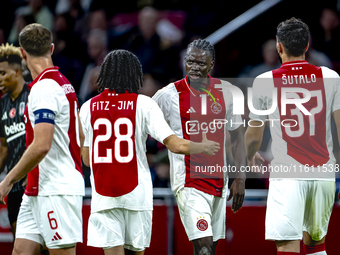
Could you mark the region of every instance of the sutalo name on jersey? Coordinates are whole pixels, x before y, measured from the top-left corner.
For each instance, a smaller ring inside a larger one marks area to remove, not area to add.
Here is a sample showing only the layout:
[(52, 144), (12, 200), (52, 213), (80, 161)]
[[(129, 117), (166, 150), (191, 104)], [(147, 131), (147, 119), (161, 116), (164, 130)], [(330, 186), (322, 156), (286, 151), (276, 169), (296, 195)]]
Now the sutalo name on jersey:
[[(289, 75), (283, 74), (282, 77), (282, 83), (285, 84), (294, 84), (294, 80), (295, 82), (295, 84), (305, 84), (313, 82), (314, 84), (316, 81), (316, 76), (315, 74), (307, 75)], [(308, 78), (309, 75), (309, 80)]]

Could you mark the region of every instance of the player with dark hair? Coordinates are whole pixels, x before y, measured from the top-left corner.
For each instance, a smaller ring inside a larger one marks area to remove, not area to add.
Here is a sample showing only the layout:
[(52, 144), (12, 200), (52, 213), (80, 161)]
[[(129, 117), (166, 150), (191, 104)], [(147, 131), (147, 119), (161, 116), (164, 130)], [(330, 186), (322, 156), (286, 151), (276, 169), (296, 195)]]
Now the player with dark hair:
[(64, 254), (75, 255), (75, 244), (82, 241), (82, 197), (84, 193), (84, 181), (82, 175), (82, 170), (80, 153), (83, 140), (83, 135), (78, 112), (78, 101), (73, 87), (67, 79), (53, 65), (51, 57), (54, 47), (52, 43), (52, 35), (49, 30), (38, 24), (29, 24), (19, 33), (19, 41), (23, 58), (26, 62), (34, 80), (29, 86), (31, 87), (25, 112), (26, 126), (26, 139), (27, 149), (19, 161), (0, 184), (0, 202), (4, 204), (4, 198), (16, 182), (20, 180), (27, 174), (28, 181), (19, 212), (13, 255), (26, 254), (34, 255), (39, 253), (45, 243), (51, 255), (58, 254)]
[[(267, 201), (266, 224), (265, 231), (267, 240), (276, 240), (277, 254), (284, 255), (300, 254), (300, 240), (303, 239), (304, 247), (306, 254), (326, 255), (325, 239), (334, 201), (335, 189), (335, 172), (336, 168), (331, 130), (331, 115), (333, 114), (339, 136), (340, 132), (340, 80), (338, 74), (326, 67), (320, 67), (309, 64), (305, 59), (305, 53), (308, 49), (309, 27), (299, 19), (291, 18), (279, 24), (277, 28), (277, 50), (282, 62), (281, 68), (259, 75), (254, 81), (252, 96), (253, 107), (257, 110), (267, 110), (272, 109), (271, 113), (261, 115), (250, 112), (251, 126), (248, 127), (245, 137), (246, 153), (249, 165), (253, 165), (252, 157), (261, 144), (264, 127), (263, 123), (267, 118), (271, 120), (270, 131), (271, 129), (273, 159), (271, 163), (271, 168), (280, 170), (271, 172), (269, 190)], [(277, 89), (277, 97), (272, 96)], [(279, 169), (292, 169), (287, 172)], [(298, 103), (292, 103), (295, 99)], [(278, 105), (273, 109), (272, 105)]]
[[(4, 167), (6, 164), (8, 172), (16, 165), (24, 152), (26, 147), (25, 132), (24, 112), (26, 105), (29, 91), (22, 76), (22, 55), (19, 48), (12, 45), (7, 44), (0, 46), (0, 90), (6, 94), (0, 99), (0, 137), (1, 141), (0, 154), (0, 172), (4, 171)], [(16, 223), (22, 198), (25, 188), (25, 177), (18, 182), (14, 184), (7, 198), (7, 203), (8, 215), (11, 227), (11, 231), (15, 238)]]
[(106, 87), (110, 90), (114, 90), (118, 93), (124, 94), (126, 90), (130, 93), (138, 93), (139, 88), (142, 87), (143, 81), (143, 76), (142, 67), (138, 60), (132, 52), (120, 50), (116, 50), (111, 52), (107, 57), (106, 61), (103, 62), (99, 76), (97, 81), (98, 85), (98, 89), (101, 94)]
[(100, 74), (97, 81), (101, 94), (87, 101), (81, 108), (80, 116), (85, 135), (85, 141), (82, 155), (84, 163), (91, 167), (92, 198), (88, 234), (88, 245), (103, 248), (106, 255), (125, 255), (123, 251), (143, 255), (146, 247), (150, 245), (152, 222), (152, 183), (149, 168), (147, 163), (145, 142), (149, 134), (168, 148), (172, 153), (184, 154), (204, 153), (212, 156), (219, 150), (220, 144), (206, 140), (204, 135), (202, 143), (194, 143), (177, 137), (166, 123), (161, 111), (155, 102), (149, 97), (137, 94), (138, 90), (142, 85), (143, 76), (142, 67), (138, 59), (133, 53), (123, 50), (114, 50), (107, 55), (101, 67)]
[[(177, 136), (196, 142), (202, 134), (206, 134), (207, 138), (211, 140), (219, 140), (223, 141), (222, 149), (213, 157), (207, 157), (201, 154), (197, 155), (176, 155), (169, 151), (171, 183), (173, 192), (176, 197), (181, 219), (187, 234), (194, 247), (194, 254), (215, 254), (218, 239), (225, 239), (226, 198), (228, 187), (228, 179), (226, 171), (215, 173), (207, 173), (197, 171), (197, 169), (222, 168), (227, 166), (225, 147), (227, 136), (227, 128), (230, 132), (234, 158), (237, 169), (245, 163), (243, 136), (241, 115), (233, 115), (233, 104), (232, 95), (229, 90), (224, 98), (222, 91), (215, 86), (233, 86), (227, 82), (210, 77), (209, 72), (213, 69), (215, 56), (214, 47), (208, 41), (199, 39), (189, 44), (186, 51), (185, 64), (187, 76), (183, 79), (170, 84), (156, 93), (153, 98), (161, 108), (167, 122)], [(233, 197), (232, 210), (236, 213), (241, 207), (243, 202), (245, 189), (245, 173), (238, 172), (237, 177), (231, 186), (229, 200)], [(235, 125), (225, 125), (219, 122), (225, 120)]]

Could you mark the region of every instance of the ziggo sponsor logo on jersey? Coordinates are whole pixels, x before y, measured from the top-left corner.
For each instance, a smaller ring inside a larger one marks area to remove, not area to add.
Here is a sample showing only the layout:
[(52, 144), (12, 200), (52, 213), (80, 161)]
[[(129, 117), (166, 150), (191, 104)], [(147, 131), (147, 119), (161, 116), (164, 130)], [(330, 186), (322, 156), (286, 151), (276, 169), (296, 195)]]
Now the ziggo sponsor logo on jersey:
[(201, 122), (201, 123), (197, 120), (191, 120), (186, 122), (186, 133), (190, 135), (199, 134), (202, 129), (203, 134), (204, 133), (214, 133), (218, 130), (216, 129), (221, 129), (224, 127), (225, 121), (226, 120), (222, 120), (216, 119), (215, 120), (210, 122), (210, 123), (205, 122)]
[[(282, 126), (289, 130), (289, 128), (295, 127), (299, 124), (296, 120), (292, 119), (287, 119), (280, 121), (280, 119), (266, 119), (265, 121), (257, 119), (251, 120), (249, 120), (246, 124), (246, 120), (242, 120), (242, 122), (234, 122), (231, 120), (229, 121), (225, 119), (215, 119), (209, 123), (205, 122), (200, 122), (196, 120), (188, 121), (186, 123), (186, 130), (187, 134), (192, 135), (199, 134), (201, 130), (203, 134), (204, 133), (215, 133), (218, 129), (222, 129), (227, 123), (230, 127), (243, 125), (243, 127), (248, 127), (246, 126), (255, 127), (261, 127), (266, 124), (264, 123), (266, 122), (270, 122), (271, 126), (273, 127), (275, 121), (279, 121)], [(257, 121), (262, 123), (255, 123), (258, 124), (260, 125), (253, 125), (252, 122), (255, 122), (253, 121)]]

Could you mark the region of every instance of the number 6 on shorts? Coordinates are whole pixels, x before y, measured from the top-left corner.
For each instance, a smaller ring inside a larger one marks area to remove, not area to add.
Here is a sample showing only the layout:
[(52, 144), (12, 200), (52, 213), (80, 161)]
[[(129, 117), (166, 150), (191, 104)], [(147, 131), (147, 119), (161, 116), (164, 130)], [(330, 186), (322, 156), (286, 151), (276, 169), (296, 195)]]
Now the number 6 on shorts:
[[(53, 211), (49, 211), (47, 214), (47, 215), (51, 229), (53, 230), (58, 228), (57, 220), (55, 218), (51, 218), (50, 215), (51, 214), (55, 212)], [(54, 222), (54, 226), (55, 225), (53, 228), (52, 222)]]

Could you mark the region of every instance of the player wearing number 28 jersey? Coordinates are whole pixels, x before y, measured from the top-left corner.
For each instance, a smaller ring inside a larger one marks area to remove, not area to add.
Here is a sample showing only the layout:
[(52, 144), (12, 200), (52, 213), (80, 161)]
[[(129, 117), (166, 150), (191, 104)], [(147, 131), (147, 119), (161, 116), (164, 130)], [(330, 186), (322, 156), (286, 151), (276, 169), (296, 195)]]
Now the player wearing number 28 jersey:
[(82, 154), (84, 163), (91, 166), (91, 178), (92, 192), (91, 215), (89, 220), (88, 245), (103, 248), (106, 254), (124, 254), (124, 248), (143, 255), (144, 249), (150, 245), (152, 218), (152, 181), (146, 157), (146, 140), (148, 134), (165, 145), (173, 152), (185, 154), (207, 152), (211, 149), (213, 155), (218, 148), (218, 144), (209, 141), (201, 146), (197, 143), (193, 143), (176, 137), (165, 121), (162, 112), (155, 102), (149, 97), (136, 94), (142, 83), (142, 69), (139, 61), (136, 56), (127, 51), (117, 50), (109, 53), (106, 57), (102, 66), (98, 80), (99, 89), (102, 93), (86, 102), (81, 108), (80, 116), (85, 136), (84, 148)]
[[(300, 254), (300, 240), (303, 239), (307, 254), (315, 254), (322, 255), (326, 254), (324, 243), (335, 195), (335, 158), (333, 154), (333, 144), (331, 130), (331, 115), (333, 114), (338, 130), (340, 130), (340, 82), (339, 75), (328, 68), (314, 66), (305, 61), (304, 55), (308, 48), (309, 31), (308, 26), (298, 19), (293, 18), (279, 24), (277, 31), (277, 48), (283, 64), (280, 68), (260, 75), (255, 80), (253, 86), (252, 102), (255, 110), (267, 111), (270, 124), (273, 159), (271, 163), (272, 169), (267, 203), (266, 224), (266, 239), (276, 241), (278, 254)], [(251, 124), (246, 133), (245, 141), (247, 154), (249, 160), (260, 145), (264, 128), (261, 123), (267, 120), (267, 115), (261, 115), (253, 109), (250, 114)], [(272, 95), (276, 89), (277, 97)], [(273, 105), (278, 105), (274, 110)], [(268, 112), (273, 107), (272, 113)]]

